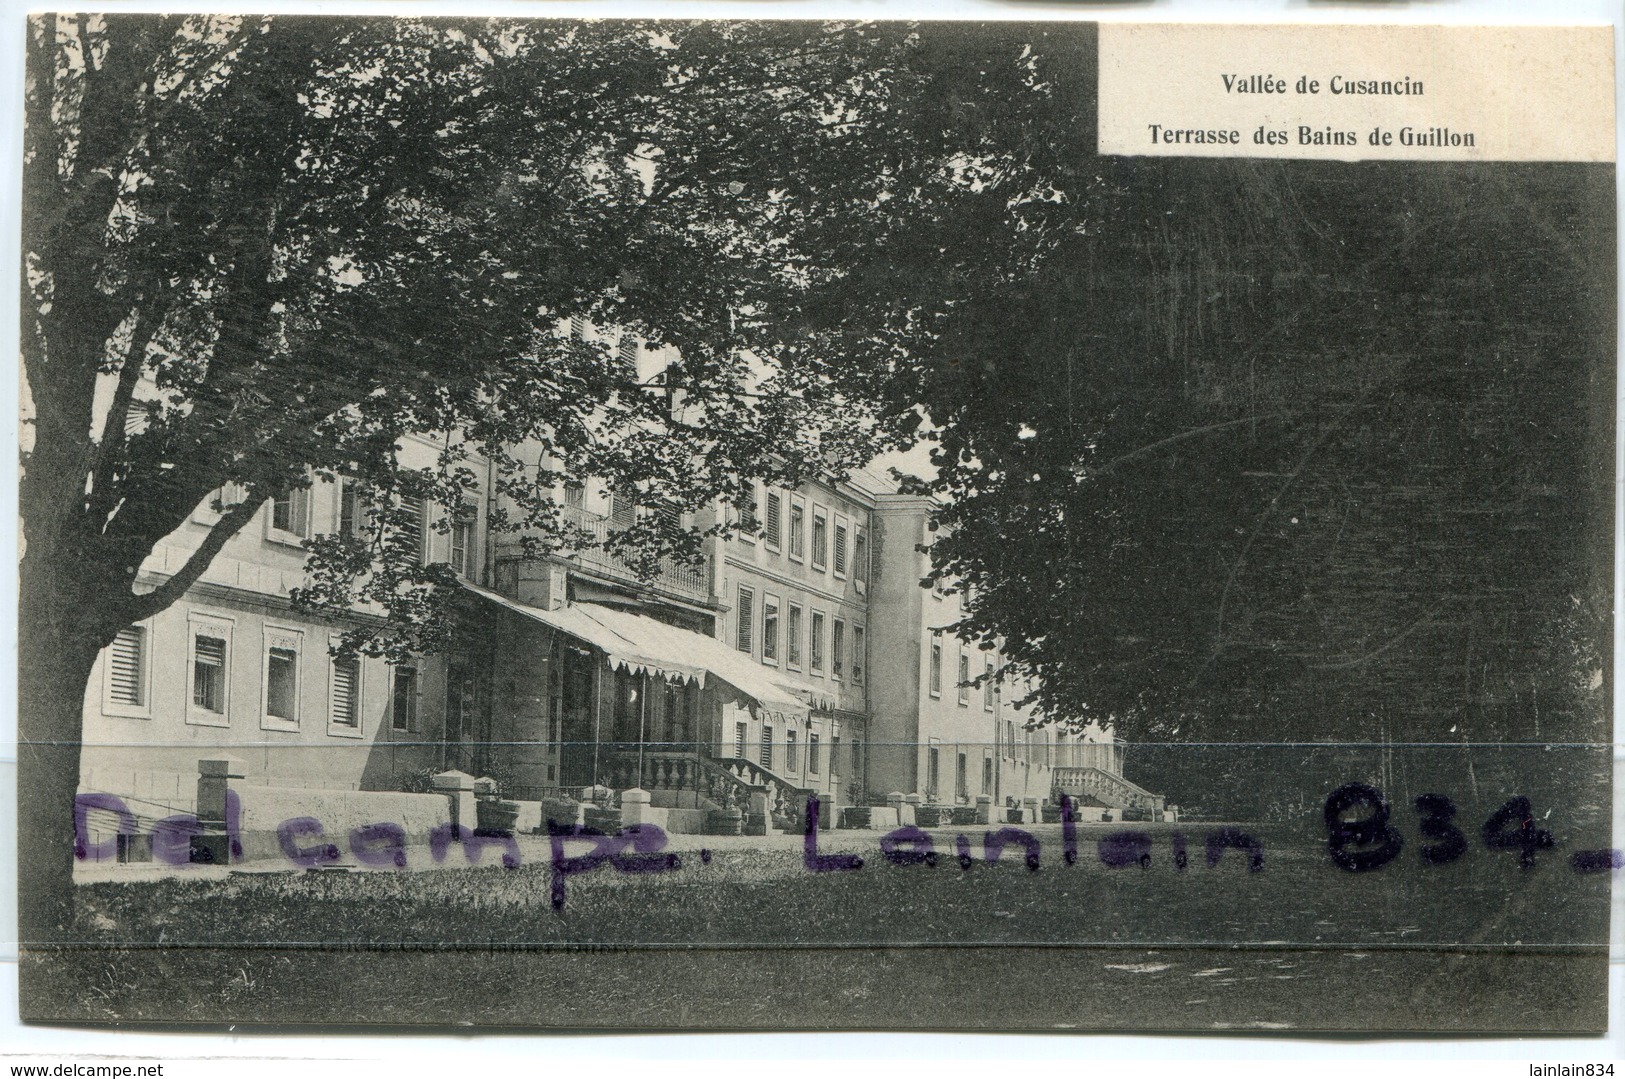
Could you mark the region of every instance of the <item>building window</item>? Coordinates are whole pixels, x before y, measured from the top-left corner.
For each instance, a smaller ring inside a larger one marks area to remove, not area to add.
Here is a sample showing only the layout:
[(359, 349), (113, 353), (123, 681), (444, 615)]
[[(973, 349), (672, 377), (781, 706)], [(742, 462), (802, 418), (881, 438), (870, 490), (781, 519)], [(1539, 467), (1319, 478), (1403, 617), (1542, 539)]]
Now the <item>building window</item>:
[(455, 573), (465, 578), (472, 579), (475, 571), (475, 561), (474, 557), (477, 510), (473, 506), (463, 505), (452, 522), (450, 531), (451, 547), (451, 556), (450, 563)]
[(736, 639), (736, 646), (738, 650), (748, 653), (753, 651), (754, 594), (752, 589), (740, 585), (738, 592)]
[(1005, 723), (1005, 729), (1006, 735), (1005, 742), (1009, 752), (1007, 755), (1013, 758), (1017, 755), (1015, 751), (1016, 746), (1015, 729), (1013, 721), (1007, 720)]
[(416, 731), (419, 693), (419, 672), (416, 666), (400, 665), (394, 668), (392, 683), (391, 714), (392, 730), (408, 732)]
[(799, 668), (801, 661), (801, 633), (802, 609), (799, 604), (791, 603), (787, 610), (786, 639), (786, 660), (790, 667)]
[(193, 640), (193, 682), (192, 705), (204, 712), (222, 716), (226, 715), (226, 668), (228, 652), (228, 639), (209, 632), (195, 633)]
[(757, 486), (754, 482), (747, 481), (741, 484), (738, 507), (740, 529), (748, 538), (752, 538), (759, 530), (759, 520), (757, 514)]
[(799, 770), (799, 750), (797, 732), (793, 729), (787, 729), (785, 733), (785, 768), (788, 773), (793, 774)]
[(194, 511), (192, 519), (198, 523), (211, 524), (216, 523), (222, 514), (247, 500), (248, 492), (245, 486), (236, 482), (228, 482), (210, 493), (198, 506)]
[(309, 535), (310, 515), (310, 492), (308, 488), (298, 488), (283, 493), (273, 498), (270, 524), (272, 529), (291, 537), (305, 538)]
[(868, 577), (868, 553), (866, 533), (862, 526), (854, 529), (853, 543), (852, 576), (855, 580), (866, 581)]
[(798, 560), (804, 558), (805, 536), (804, 506), (793, 500), (790, 508), (788, 545), (790, 557)]
[(635, 381), (638, 376), (638, 368), (637, 363), (639, 347), (636, 338), (629, 333), (622, 332), (617, 347), (617, 364), (622, 375), (627, 378)]
[(991, 757), (985, 755), (982, 762), (981, 794), (988, 795), (992, 793), (993, 781), (993, 761)]
[(825, 569), (827, 558), (827, 540), (828, 526), (827, 515), (823, 509), (815, 506), (813, 510), (813, 520), (811, 541), (812, 545), (811, 563), (815, 569), (821, 570)]
[(764, 594), (763, 607), (762, 658), (764, 662), (777, 662), (778, 650), (779, 608), (778, 597)]
[(811, 614), (809, 655), (810, 659), (810, 669), (815, 672), (822, 672), (824, 665), (824, 650), (823, 634), (824, 628), (824, 615), (820, 612), (814, 610)]
[(807, 750), (807, 771), (811, 774), (818, 774), (820, 770), (820, 735), (815, 732), (809, 732)]
[(956, 801), (967, 801), (969, 796), (968, 779), (968, 765), (966, 752), (958, 752), (956, 758), (955, 793)]
[(836, 575), (845, 575), (847, 571), (847, 544), (848, 528), (844, 522), (837, 520), (834, 531), (834, 541), (833, 568)]
[(929, 681), (929, 694), (934, 697), (940, 697), (942, 676), (942, 647), (940, 641), (933, 639), (930, 648)]
[(358, 657), (335, 657), (332, 662), (331, 723), (338, 727), (359, 728), (362, 682), (360, 661)]
[(108, 648), (108, 700), (115, 704), (139, 708), (145, 706), (147, 692), (145, 672), (146, 640), (146, 627), (132, 626), (120, 631)]
[(961, 650), (958, 659), (958, 675), (957, 700), (959, 705), (968, 707), (970, 691), (969, 680), (969, 657)]
[(983, 702), (984, 710), (993, 711), (995, 699), (994, 665), (992, 658), (985, 658), (984, 663), (984, 669)]
[(853, 629), (853, 636), (851, 660), (851, 678), (854, 683), (862, 683), (864, 676), (864, 671), (866, 656), (866, 636), (864, 627), (855, 625)]
[(468, 736), (472, 729), (474, 702), (474, 689), (469, 667), (464, 661), (449, 663), (447, 670), (445, 732), (448, 737), (461, 738)]
[(733, 755), (735, 759), (745, 759), (747, 748), (747, 723), (739, 720), (736, 724)]
[(841, 678), (844, 672), (845, 623), (840, 619), (833, 620), (830, 661), (832, 678)]
[(404, 548), (409, 555), (414, 555), (420, 564), (426, 558), (426, 534), (424, 524), (425, 503), (422, 498), (402, 496), (399, 501), (399, 528)]
[(940, 772), (940, 750), (938, 746), (932, 744), (928, 749), (928, 765), (926, 797), (929, 802), (935, 803), (938, 799), (938, 792)]
[(267, 718), (292, 723), (298, 722), (299, 684), (299, 643), (297, 638), (285, 635), (269, 635), (267, 639), (264, 673), (265, 687), (264, 714)]
[(616, 488), (609, 492), (610, 503), (609, 523), (612, 530), (623, 531), (633, 526), (636, 520), (636, 500), (632, 492), (624, 488)]
[(776, 549), (780, 547), (781, 541), (781, 495), (769, 491), (765, 499), (764, 524), (764, 539), (769, 546)]
[(769, 725), (763, 725), (759, 760), (762, 767), (771, 770), (773, 766), (773, 728)]
[(361, 536), (365, 523), (365, 511), (359, 486), (352, 480), (343, 480), (340, 485), (339, 500), (339, 534), (346, 536)]

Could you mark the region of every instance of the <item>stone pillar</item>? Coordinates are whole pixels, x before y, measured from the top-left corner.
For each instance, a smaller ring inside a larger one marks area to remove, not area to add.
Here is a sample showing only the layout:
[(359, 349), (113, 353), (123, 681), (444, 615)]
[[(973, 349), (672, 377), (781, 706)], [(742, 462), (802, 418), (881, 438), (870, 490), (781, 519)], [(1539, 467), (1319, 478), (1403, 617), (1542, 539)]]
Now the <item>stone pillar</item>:
[[(899, 826), (904, 823), (904, 796), (902, 792), (894, 791), (886, 794), (886, 803), (895, 815)], [(907, 823), (913, 823), (911, 810)]]
[(976, 823), (981, 824), (993, 824), (993, 799), (989, 794), (976, 796)]
[(463, 771), (452, 770), (434, 775), (431, 782), (435, 791), (448, 797), (451, 813), (451, 823), (473, 830), (477, 827), (477, 813), (475, 791), (476, 779)]
[[(232, 860), (235, 835), (235, 822), (230, 819), (229, 804), (230, 797), (229, 780), (244, 778), (246, 771), (244, 761), (228, 756), (199, 759), (196, 806), (200, 834), (192, 836), (190, 842), (190, 862), (209, 864), (229, 864)], [(240, 845), (235, 853), (240, 855)]]
[(623, 826), (637, 825), (648, 823), (652, 820), (650, 812), (652, 798), (649, 792), (641, 788), (632, 788), (621, 792), (621, 822)]
[(748, 804), (745, 811), (743, 834), (765, 836), (773, 833), (773, 826), (767, 792), (760, 790), (752, 790), (749, 794)]
[(1022, 799), (1024, 822), (1029, 824), (1040, 823), (1042, 819), (1039, 797), (1027, 796)]
[(919, 820), (919, 808), (923, 803), (923, 796), (918, 793), (910, 793), (903, 796), (903, 806), (900, 816), (900, 825), (917, 825)]

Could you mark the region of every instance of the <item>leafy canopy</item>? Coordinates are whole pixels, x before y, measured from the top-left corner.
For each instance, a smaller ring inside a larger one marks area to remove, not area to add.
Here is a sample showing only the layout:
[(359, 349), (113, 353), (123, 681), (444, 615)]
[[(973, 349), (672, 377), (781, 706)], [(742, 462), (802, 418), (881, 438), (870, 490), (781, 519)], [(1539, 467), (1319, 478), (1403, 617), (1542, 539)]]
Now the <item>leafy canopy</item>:
[[(877, 283), (849, 269), (870, 243), (884, 249), (899, 220), (887, 208), (901, 187), (952, 173), (899, 136), (928, 96), (930, 53), (905, 26), (62, 15), (32, 21), (27, 94), (25, 367), (31, 399), (23, 494), (31, 582), (95, 599), (99, 639), (177, 599), (266, 499), (322, 478), (346, 477), (371, 509), (357, 535), (318, 538), (301, 603), (337, 611), (367, 599), (395, 616), (367, 644), (386, 651), (432, 644), (447, 570), (415, 564), (402, 499), (428, 499), (457, 514), (484, 456), (513, 509), (496, 521), (541, 549), (589, 542), (557, 512), (556, 484), (595, 475), (648, 503), (687, 508), (736, 497), (747, 475), (790, 481), (810, 469), (839, 470), (906, 436), (914, 411), (877, 406), (898, 344), (848, 315), (849, 299)], [(221, 518), (184, 570), (148, 593), (133, 591), (134, 571), (154, 546), (212, 498)], [(604, 346), (556, 332), (572, 318), (620, 328), (681, 355), (654, 385), (640, 384)], [(649, 566), (695, 541), (663, 514), (611, 538)], [(395, 449), (413, 431), (443, 440), (434, 467), (404, 468)], [(952, 142), (952, 132), (935, 131), (930, 150)]]

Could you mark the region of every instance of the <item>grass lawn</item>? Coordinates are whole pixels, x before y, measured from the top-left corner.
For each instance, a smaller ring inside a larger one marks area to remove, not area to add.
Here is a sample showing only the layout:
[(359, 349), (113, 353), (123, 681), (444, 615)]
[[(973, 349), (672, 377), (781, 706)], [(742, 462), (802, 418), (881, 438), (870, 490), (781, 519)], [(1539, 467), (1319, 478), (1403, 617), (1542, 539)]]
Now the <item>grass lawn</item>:
[[(908, 1026), (994, 1028), (1553, 1031), (1603, 1027), (1610, 873), (1576, 874), (1560, 850), (1521, 870), (1515, 855), (1474, 848), (1453, 865), (1429, 866), (1408, 855), (1372, 873), (1340, 871), (1313, 837), (1282, 829), (1266, 834), (1262, 872), (1234, 849), (1210, 868), (1194, 824), (1186, 869), (1175, 867), (1167, 832), (1154, 833), (1150, 862), (1111, 869), (1096, 854), (1102, 828), (1081, 828), (1078, 864), (1063, 863), (1058, 829), (1042, 829), (1042, 868), (1029, 870), (1014, 847), (994, 866), (981, 861), (980, 831), (970, 831), (975, 859), (967, 870), (952, 855), (953, 828), (939, 831), (937, 865), (890, 865), (867, 838), (862, 870), (810, 874), (797, 851), (718, 850), (706, 861), (687, 851), (677, 871), (632, 874), (605, 866), (568, 878), (562, 912), (551, 905), (551, 865), (411, 873), (287, 873), (81, 886), (77, 920), (63, 947), (29, 952), (24, 961), (24, 1011), (29, 1017), (144, 1022), (312, 1022), (742, 1028)], [(851, 833), (833, 833), (825, 850), (854, 849)]]

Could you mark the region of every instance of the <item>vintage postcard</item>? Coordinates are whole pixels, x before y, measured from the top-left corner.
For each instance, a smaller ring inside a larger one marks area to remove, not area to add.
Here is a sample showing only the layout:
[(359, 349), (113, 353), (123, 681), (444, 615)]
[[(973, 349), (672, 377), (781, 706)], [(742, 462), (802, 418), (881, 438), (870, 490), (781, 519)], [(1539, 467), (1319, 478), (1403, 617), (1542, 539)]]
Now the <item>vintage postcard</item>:
[(61, 12), (28, 22), (23, 179), (19, 882), (22, 1012), (27, 1021), (626, 1029), (933, 1029), (1342, 1033), (1594, 1033), (1606, 1028), (1610, 899), (1625, 858), (1612, 831), (1616, 237), (1613, 46), (1610, 28), (348, 17)]

